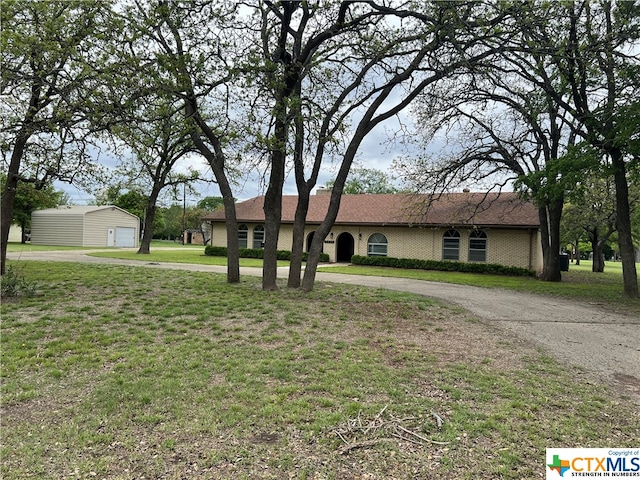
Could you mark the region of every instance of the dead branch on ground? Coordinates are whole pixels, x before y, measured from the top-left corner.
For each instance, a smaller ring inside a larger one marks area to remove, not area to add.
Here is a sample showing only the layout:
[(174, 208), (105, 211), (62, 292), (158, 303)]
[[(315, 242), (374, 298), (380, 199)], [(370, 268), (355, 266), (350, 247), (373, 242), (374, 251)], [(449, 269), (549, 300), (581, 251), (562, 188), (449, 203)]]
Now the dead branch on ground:
[[(450, 443), (433, 440), (417, 431), (421, 431), (418, 424), (425, 426), (426, 418), (422, 416), (395, 417), (387, 411), (388, 404), (371, 419), (363, 418), (360, 411), (355, 418), (349, 419), (332, 430), (343, 443), (337, 452), (341, 454), (347, 454), (354, 449), (371, 447), (383, 442), (388, 442), (397, 439), (410, 443), (424, 446), (428, 444), (442, 446)], [(437, 428), (442, 427), (443, 419), (436, 413), (431, 411), (430, 415), (435, 421)]]

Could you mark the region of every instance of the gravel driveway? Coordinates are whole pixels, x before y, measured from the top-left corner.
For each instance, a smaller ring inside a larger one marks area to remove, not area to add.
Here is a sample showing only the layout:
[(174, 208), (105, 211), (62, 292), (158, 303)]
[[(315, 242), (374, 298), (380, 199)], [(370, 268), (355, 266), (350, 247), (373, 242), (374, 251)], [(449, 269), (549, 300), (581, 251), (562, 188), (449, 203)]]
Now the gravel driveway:
[(640, 318), (611, 313), (601, 306), (505, 290), (394, 278), (380, 278), (321, 273), (317, 275), (319, 280), (358, 284), (416, 293), (439, 299), (451, 304), (463, 307), (484, 321), (494, 323), (536, 344), (558, 359), (581, 367), (622, 388), (640, 403)]
[[(640, 318), (613, 313), (598, 305), (502, 290), (398, 278), (348, 275), (318, 272), (316, 280), (367, 286), (415, 293), (438, 299), (467, 309), (480, 319), (494, 324), (536, 344), (561, 361), (576, 365), (622, 389), (640, 403)], [(158, 264), (116, 259), (89, 257), (86, 251), (54, 251), (50, 252), (34, 252), (8, 253), (9, 259), (65, 261), (118, 264), (197, 271), (226, 272), (226, 267), (184, 264)], [(261, 275), (261, 270), (254, 268), (241, 268), (241, 275)], [(280, 276), (286, 276), (284, 268)]]

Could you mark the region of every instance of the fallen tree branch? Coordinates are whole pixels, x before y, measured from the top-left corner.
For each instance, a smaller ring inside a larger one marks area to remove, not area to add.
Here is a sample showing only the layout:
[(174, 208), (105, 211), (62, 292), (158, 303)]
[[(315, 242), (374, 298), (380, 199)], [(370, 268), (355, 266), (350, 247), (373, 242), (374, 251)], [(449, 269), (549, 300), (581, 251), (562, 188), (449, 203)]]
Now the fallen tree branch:
[(414, 436), (423, 441), (429, 443), (440, 445), (447, 445), (450, 443), (448, 442), (441, 442), (432, 440), (424, 437), (399, 425), (397, 425), (397, 429), (398, 428), (404, 432)]
[[(343, 444), (339, 448), (338, 452), (344, 455), (355, 449), (372, 447), (382, 442), (392, 441), (396, 438), (408, 443), (423, 445), (429, 444), (441, 446), (450, 444), (447, 442), (437, 441), (415, 432), (415, 423), (421, 421), (421, 417), (412, 416), (399, 418), (392, 415), (387, 411), (388, 405), (385, 405), (372, 419), (368, 421), (362, 417), (360, 411), (355, 418), (349, 419), (342, 424), (332, 430), (339, 438)], [(444, 421), (438, 414), (432, 411), (431, 415), (436, 421), (437, 428), (441, 427)]]
[(352, 450), (360, 448), (364, 448), (373, 446), (379, 443), (393, 440), (389, 438), (379, 438), (379, 439), (363, 441), (362, 442), (352, 443), (340, 447), (338, 453), (342, 455), (348, 454)]

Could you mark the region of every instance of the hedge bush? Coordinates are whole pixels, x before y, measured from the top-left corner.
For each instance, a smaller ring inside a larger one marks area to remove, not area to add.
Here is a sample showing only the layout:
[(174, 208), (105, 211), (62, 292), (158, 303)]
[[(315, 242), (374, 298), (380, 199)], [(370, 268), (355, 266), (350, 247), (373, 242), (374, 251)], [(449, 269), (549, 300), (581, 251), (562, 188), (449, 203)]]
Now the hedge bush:
[[(263, 249), (255, 249), (241, 248), (239, 251), (239, 258), (249, 258), (262, 259), (264, 251)], [(205, 255), (210, 256), (218, 256), (227, 257), (227, 247), (213, 246), (209, 245), (205, 247)], [(291, 261), (291, 252), (286, 250), (277, 250), (277, 260)], [(329, 262), (329, 256), (325, 253), (320, 253), (320, 262)], [(307, 261), (308, 253), (304, 251), (303, 256), (303, 261)]]
[(448, 261), (424, 260), (374, 256), (370, 257), (354, 255), (351, 259), (351, 263), (355, 265), (363, 265), (387, 267), (406, 269), (416, 269), (455, 272), (478, 273), (513, 276), (535, 276), (535, 271), (523, 268), (506, 266), (497, 264), (471, 263)]
[(222, 247), (207, 245), (205, 248), (205, 255), (210, 256), (221, 256), (226, 257), (227, 255), (227, 249), (226, 247)]

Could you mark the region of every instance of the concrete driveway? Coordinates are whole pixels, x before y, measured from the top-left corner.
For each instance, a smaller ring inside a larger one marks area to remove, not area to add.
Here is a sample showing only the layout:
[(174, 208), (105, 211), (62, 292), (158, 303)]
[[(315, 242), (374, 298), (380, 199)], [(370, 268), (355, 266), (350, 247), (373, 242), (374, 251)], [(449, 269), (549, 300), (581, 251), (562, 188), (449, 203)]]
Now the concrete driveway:
[[(626, 392), (640, 404), (640, 318), (614, 313), (599, 305), (503, 290), (397, 278), (348, 275), (318, 272), (316, 281), (352, 284), (414, 293), (430, 297), (465, 308), (482, 321), (489, 322), (530, 341), (560, 360), (583, 368)], [(9, 253), (8, 258), (15, 260), (38, 260), (117, 264), (180, 270), (226, 273), (226, 267), (171, 263), (158, 264), (150, 262), (91, 257), (86, 251), (63, 251)], [(241, 268), (241, 275), (261, 275), (261, 269), (251, 268)], [(286, 277), (286, 269), (282, 268), (279, 276)]]

